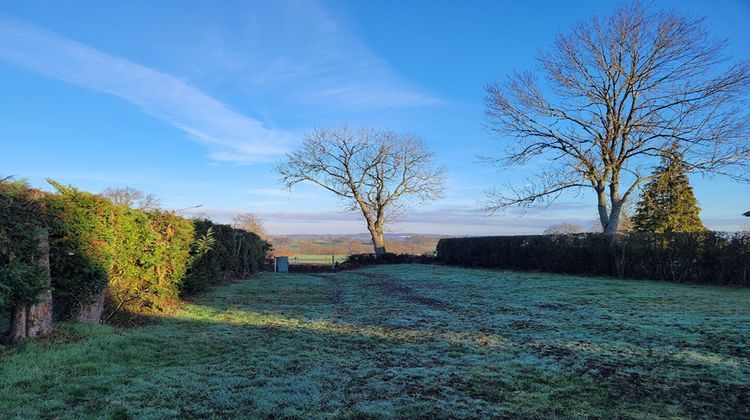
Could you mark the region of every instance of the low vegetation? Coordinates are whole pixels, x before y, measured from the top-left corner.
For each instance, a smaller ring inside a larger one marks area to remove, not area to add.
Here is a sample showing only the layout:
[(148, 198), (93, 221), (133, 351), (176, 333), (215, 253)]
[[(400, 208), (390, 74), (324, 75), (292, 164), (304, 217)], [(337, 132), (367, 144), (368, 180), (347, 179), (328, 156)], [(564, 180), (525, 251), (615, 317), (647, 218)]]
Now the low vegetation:
[(0, 413), (10, 417), (148, 417), (152, 418), (236, 416), (308, 417), (329, 416), (356, 417), (376, 416), (573, 417), (583, 416), (657, 418), (694, 417), (743, 418), (750, 414), (750, 290), (655, 282), (581, 278), (560, 275), (516, 273), (423, 265), (385, 265), (334, 274), (271, 274), (214, 289), (169, 315), (163, 314), (152, 325), (124, 331), (101, 325), (67, 324), (50, 337), (7, 350), (0, 360)]

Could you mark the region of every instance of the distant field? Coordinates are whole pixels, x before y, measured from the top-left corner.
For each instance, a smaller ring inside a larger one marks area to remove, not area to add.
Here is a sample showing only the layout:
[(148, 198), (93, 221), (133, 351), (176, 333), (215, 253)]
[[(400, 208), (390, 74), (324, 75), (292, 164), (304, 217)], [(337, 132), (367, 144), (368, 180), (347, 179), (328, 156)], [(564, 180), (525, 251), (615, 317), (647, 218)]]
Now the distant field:
[[(289, 256), (289, 260), (290, 264), (306, 264), (331, 265), (331, 255), (318, 254), (320, 255), (301, 255)], [(348, 255), (334, 255), (335, 262), (342, 262), (347, 259)]]
[(475, 417), (730, 418), (750, 418), (750, 290), (662, 283), (464, 269), (440, 266), (401, 265), (373, 267), (349, 272), (305, 274), (269, 274), (216, 289), (149, 326), (123, 331), (104, 326), (68, 325), (52, 339), (29, 344), (0, 356), (0, 418), (97, 418), (254, 417)]
[[(269, 238), (277, 255), (328, 255), (334, 254), (340, 256), (353, 254), (372, 253), (373, 249), (370, 237), (359, 235), (309, 235), (291, 236), (276, 236)], [(414, 254), (418, 255), (435, 251), (436, 245), (441, 236), (435, 235), (413, 235), (395, 236), (386, 236), (386, 248), (389, 252)]]

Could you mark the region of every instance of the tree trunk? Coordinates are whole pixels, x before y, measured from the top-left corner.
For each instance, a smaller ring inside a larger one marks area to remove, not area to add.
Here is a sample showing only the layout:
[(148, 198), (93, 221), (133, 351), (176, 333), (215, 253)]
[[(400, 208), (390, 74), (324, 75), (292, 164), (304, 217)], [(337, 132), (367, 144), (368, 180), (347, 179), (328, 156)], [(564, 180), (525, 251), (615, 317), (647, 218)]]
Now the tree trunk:
[(45, 229), (38, 237), (39, 244), (40, 256), (38, 263), (44, 270), (45, 286), (44, 290), (37, 296), (35, 303), (27, 306), (16, 306), (13, 310), (11, 317), (11, 327), (8, 340), (11, 344), (25, 338), (36, 337), (49, 333), (52, 329), (52, 302), (50, 270), (48, 233)]
[(607, 209), (607, 198), (605, 193), (603, 187), (596, 187), (597, 197), (597, 207), (601, 224), (604, 231), (609, 223), (609, 215)]
[(17, 306), (13, 308), (11, 315), (11, 321), (10, 330), (6, 340), (11, 344), (18, 342), (18, 341), (27, 337), (26, 318), (26, 306)]
[(612, 208), (610, 212), (608, 224), (604, 228), (604, 235), (612, 237), (616, 235), (618, 231), (620, 219), (621, 211), (623, 203), (622, 201), (612, 202)]
[(44, 269), (45, 288), (37, 297), (36, 303), (30, 305), (27, 309), (27, 337), (35, 337), (49, 333), (52, 329), (52, 311), (53, 305), (52, 301), (49, 250), (49, 240), (48, 233), (45, 229), (39, 236), (39, 246), (40, 252), (39, 265)]
[(99, 323), (103, 312), (105, 300), (105, 290), (102, 290), (92, 303), (82, 309), (79, 313), (76, 320), (79, 322), (88, 323)]
[(368, 228), (371, 234), (375, 252), (376, 258), (381, 256), (385, 254), (386, 252), (383, 232), (382, 228), (377, 227)]
[(52, 295), (50, 289), (46, 289), (39, 295), (37, 303), (34, 304), (27, 307), (26, 320), (26, 331), (27, 337), (37, 337), (49, 333), (52, 329)]

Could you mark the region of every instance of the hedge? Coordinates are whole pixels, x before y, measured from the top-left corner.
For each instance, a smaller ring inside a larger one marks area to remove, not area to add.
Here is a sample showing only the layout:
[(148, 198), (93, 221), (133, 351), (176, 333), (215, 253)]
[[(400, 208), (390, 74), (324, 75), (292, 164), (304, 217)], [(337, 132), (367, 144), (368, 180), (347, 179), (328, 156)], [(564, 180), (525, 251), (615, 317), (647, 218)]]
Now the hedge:
[(38, 293), (43, 290), (45, 272), (38, 264), (39, 255), (38, 238), (44, 227), (44, 210), (42, 205), (35, 199), (40, 193), (29, 188), (27, 184), (22, 181), (12, 181), (8, 179), (0, 179), (0, 314), (9, 314), (14, 307), (32, 304)]
[(118, 218), (116, 206), (102, 197), (49, 181), (57, 190), (59, 194), (48, 194), (42, 199), (46, 205), (49, 221), (50, 263), (54, 308), (53, 313), (57, 319), (73, 319), (85, 307), (91, 304), (107, 285), (109, 273), (113, 264), (115, 235)]
[(181, 285), (181, 293), (186, 294), (201, 291), (213, 284), (230, 279), (244, 278), (259, 272), (264, 262), (266, 253), (270, 250), (270, 245), (254, 233), (232, 228), (228, 225), (216, 224), (209, 220), (195, 220), (195, 244), (194, 258), (188, 271), (187, 275)]
[(510, 236), (441, 239), (437, 246), (438, 260), (444, 264), (472, 267), (498, 268), (511, 270), (534, 271), (593, 276), (608, 276), (635, 279), (645, 279), (704, 284), (750, 286), (750, 233), (726, 233), (709, 231), (692, 233), (633, 233), (617, 236), (614, 240), (601, 234)]
[(50, 263), (55, 319), (74, 320), (80, 311), (105, 296), (107, 312), (111, 314), (121, 309), (157, 311), (180, 296), (204, 289), (210, 285), (230, 279), (248, 277), (258, 272), (270, 245), (254, 234), (205, 220), (193, 221), (164, 210), (135, 210), (123, 205), (116, 205), (103, 197), (50, 181), (56, 193), (42, 193), (31, 189), (23, 182), (0, 181), (0, 319), (15, 305), (28, 305), (40, 290), (41, 281), (35, 264), (39, 230), (45, 228), (49, 230)]
[(336, 268), (347, 269), (361, 267), (361, 266), (387, 264), (429, 264), (435, 262), (435, 257), (428, 254), (420, 255), (406, 254), (386, 253), (377, 257), (374, 253), (366, 253), (364, 254), (352, 254), (341, 264)]

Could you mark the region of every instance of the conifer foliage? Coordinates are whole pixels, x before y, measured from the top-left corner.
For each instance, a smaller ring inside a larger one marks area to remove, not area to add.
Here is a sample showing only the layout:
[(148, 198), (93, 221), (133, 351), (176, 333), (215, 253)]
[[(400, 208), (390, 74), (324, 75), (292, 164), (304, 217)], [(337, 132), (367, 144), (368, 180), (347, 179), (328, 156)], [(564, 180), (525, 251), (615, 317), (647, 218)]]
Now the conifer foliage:
[(687, 175), (688, 166), (683, 159), (682, 154), (675, 150), (671, 150), (665, 154), (663, 164), (655, 169), (652, 179), (647, 183), (640, 196), (633, 219), (635, 231), (660, 233), (671, 232), (696, 232), (706, 230), (699, 216), (700, 209)]

